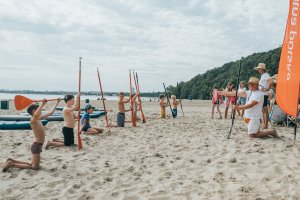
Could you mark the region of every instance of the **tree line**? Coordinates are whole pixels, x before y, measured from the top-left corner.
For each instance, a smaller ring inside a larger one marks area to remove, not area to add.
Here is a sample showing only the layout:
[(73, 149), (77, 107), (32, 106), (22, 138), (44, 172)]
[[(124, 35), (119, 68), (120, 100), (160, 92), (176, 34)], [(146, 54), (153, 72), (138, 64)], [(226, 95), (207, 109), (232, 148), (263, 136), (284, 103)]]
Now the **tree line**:
[[(238, 72), (240, 60), (236, 61), (227, 63), (220, 67), (209, 70), (203, 74), (200, 74), (196, 76), (189, 81), (185, 82), (181, 82), (176, 86), (168, 86), (167, 90), (171, 93), (183, 99), (186, 99), (190, 97), (194, 99), (199, 99), (206, 100), (211, 99), (211, 92), (214, 85), (215, 85), (221, 89), (226, 87), (228, 82), (232, 82), (237, 89), (237, 84)], [(267, 52), (255, 53), (244, 58), (242, 64), (240, 76), (240, 80), (248, 81), (249, 78), (253, 76), (259, 78), (261, 78), (257, 71), (252, 69), (260, 63), (265, 63), (267, 66), (268, 72), (271, 76), (278, 73), (278, 69), (280, 58), (281, 51), (281, 47), (271, 50)]]

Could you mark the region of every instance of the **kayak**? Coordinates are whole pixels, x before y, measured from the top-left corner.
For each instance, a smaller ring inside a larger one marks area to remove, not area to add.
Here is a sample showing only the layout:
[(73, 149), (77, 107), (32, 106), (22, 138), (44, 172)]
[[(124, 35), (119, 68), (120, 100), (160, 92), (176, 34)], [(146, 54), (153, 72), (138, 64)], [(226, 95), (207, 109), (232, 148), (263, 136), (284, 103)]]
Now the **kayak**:
[[(30, 121), (31, 117), (29, 114), (22, 113), (21, 115), (1, 115), (0, 117), (0, 121)], [(57, 113), (54, 115), (52, 115), (45, 119), (48, 121), (64, 121), (62, 114), (63, 113)], [(101, 111), (97, 112), (92, 112), (94, 113), (90, 114), (90, 118), (98, 118), (103, 115), (105, 115), (105, 112)], [(81, 113), (81, 118), (84, 114), (85, 113)]]
[[(28, 113), (28, 115), (23, 115), (24, 114), (20, 115), (1, 115), (0, 117), (0, 121), (18, 121), (16, 122), (21, 121), (30, 121), (31, 117)], [(49, 116), (46, 120), (51, 121), (62, 121), (64, 120), (62, 116), (63, 115), (51, 115), (53, 116)]]
[[(99, 109), (93, 106), (92, 107), (94, 111), (105, 111), (103, 109)], [(64, 107), (56, 107), (56, 110), (63, 110)], [(85, 108), (81, 108), (81, 111), (85, 111)]]
[[(22, 121), (18, 122), (14, 121), (0, 121), (0, 130), (10, 130), (27, 129), (31, 129), (30, 124), (30, 122), (28, 121)], [(47, 120), (43, 120), (41, 121), (43, 125), (44, 127), (48, 122)]]
[[(30, 116), (30, 114), (26, 112), (24, 112), (19, 115), (23, 116)], [(50, 116), (56, 115), (54, 116), (61, 115), (63, 114), (60, 112), (55, 112)], [(41, 114), (43, 115), (47, 113), (46, 111), (42, 111)]]

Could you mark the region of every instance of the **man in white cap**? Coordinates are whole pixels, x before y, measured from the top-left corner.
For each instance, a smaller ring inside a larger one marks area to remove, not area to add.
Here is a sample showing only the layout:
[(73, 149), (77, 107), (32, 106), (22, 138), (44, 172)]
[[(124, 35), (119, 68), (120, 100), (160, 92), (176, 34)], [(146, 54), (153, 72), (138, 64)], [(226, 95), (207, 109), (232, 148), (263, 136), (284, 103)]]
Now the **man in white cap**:
[(269, 105), (268, 98), (268, 92), (270, 89), (273, 81), (272, 80), (267, 72), (266, 65), (265, 63), (259, 63), (257, 67), (254, 68), (254, 70), (258, 71), (259, 74), (261, 74), (261, 77), (259, 81), (259, 90), (261, 90), (263, 92), (264, 96), (263, 106), (262, 110), (263, 114), (263, 120), (264, 124), (263, 129), (267, 129), (268, 127), (269, 116), (268, 111), (268, 103)]
[[(238, 92), (238, 96), (246, 98), (246, 104), (244, 105), (235, 105), (234, 108), (236, 110), (245, 110), (245, 122), (248, 123), (248, 134), (250, 138), (260, 138), (265, 137), (270, 135), (274, 137), (274, 138), (278, 138), (279, 137), (275, 129), (270, 129), (260, 130), (260, 120), (262, 116), (262, 108), (264, 100), (264, 94), (263, 92), (259, 90), (259, 79), (255, 77), (251, 77), (248, 82), (248, 84), (249, 90), (247, 91)], [(237, 92), (230, 92), (222, 91), (218, 93), (221, 95), (230, 96), (235, 96)]]

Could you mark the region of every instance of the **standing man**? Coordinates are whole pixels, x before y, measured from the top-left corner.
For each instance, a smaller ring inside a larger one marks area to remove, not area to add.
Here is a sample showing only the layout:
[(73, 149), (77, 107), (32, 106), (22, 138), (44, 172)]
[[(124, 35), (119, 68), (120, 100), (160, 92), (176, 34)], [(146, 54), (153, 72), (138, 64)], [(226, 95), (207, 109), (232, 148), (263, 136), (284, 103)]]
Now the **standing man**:
[(259, 81), (259, 90), (261, 90), (262, 91), (264, 96), (263, 109), (262, 108), (263, 116), (263, 122), (264, 124), (263, 129), (268, 129), (268, 123), (269, 119), (268, 108), (269, 101), (268, 100), (268, 91), (269, 91), (272, 84), (272, 80), (267, 72), (266, 65), (265, 63), (259, 63), (257, 67), (254, 68), (254, 70), (258, 71), (259, 74), (261, 74), (261, 77)]

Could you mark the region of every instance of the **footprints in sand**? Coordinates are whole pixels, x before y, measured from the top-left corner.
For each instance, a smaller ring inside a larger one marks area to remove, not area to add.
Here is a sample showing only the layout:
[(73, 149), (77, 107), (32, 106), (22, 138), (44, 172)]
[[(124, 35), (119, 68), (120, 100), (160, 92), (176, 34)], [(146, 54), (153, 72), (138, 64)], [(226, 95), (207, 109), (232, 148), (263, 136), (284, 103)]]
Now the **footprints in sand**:
[(229, 162), (232, 163), (237, 163), (237, 159), (234, 157), (230, 159)]

